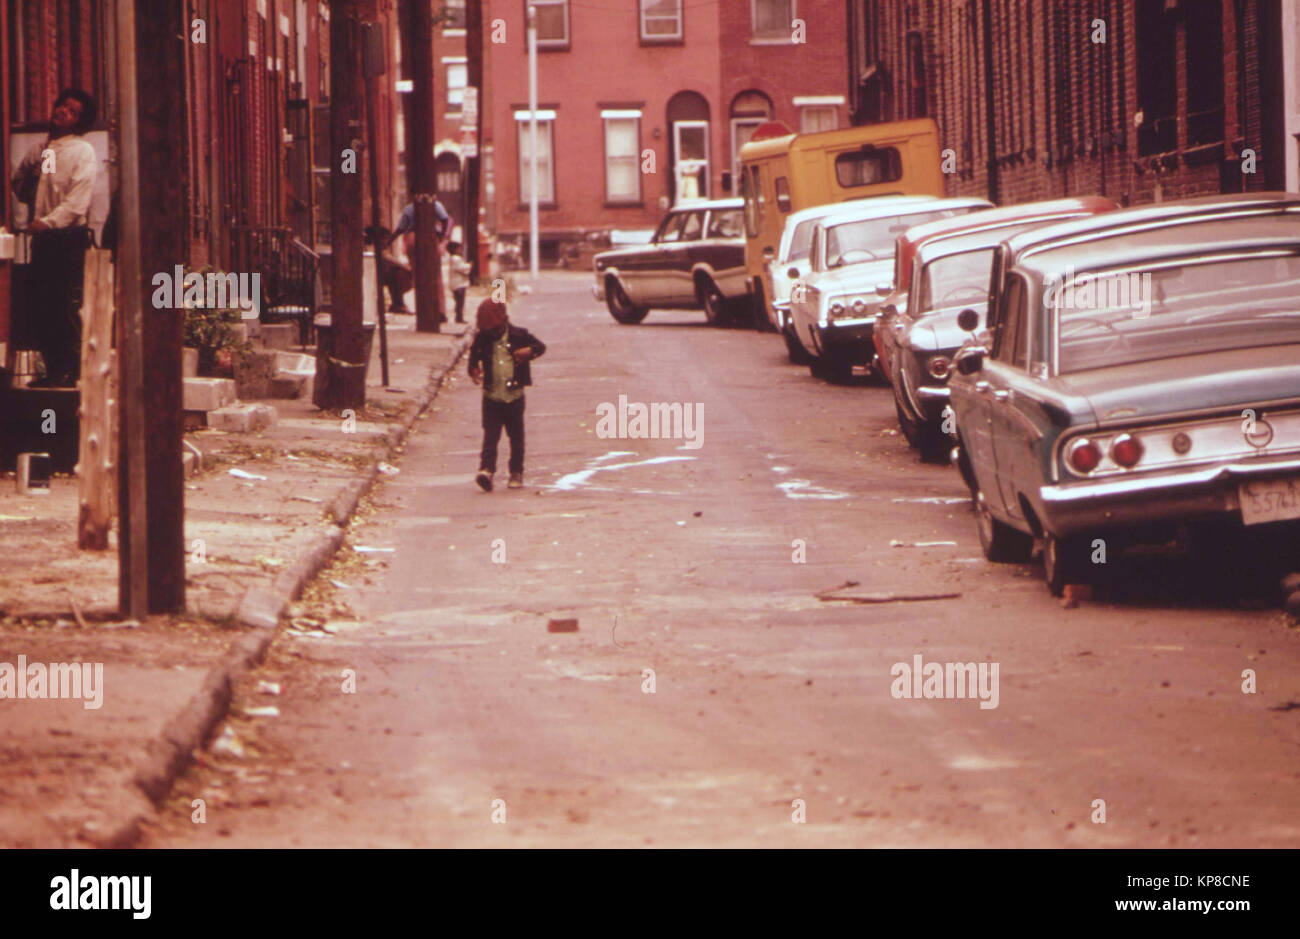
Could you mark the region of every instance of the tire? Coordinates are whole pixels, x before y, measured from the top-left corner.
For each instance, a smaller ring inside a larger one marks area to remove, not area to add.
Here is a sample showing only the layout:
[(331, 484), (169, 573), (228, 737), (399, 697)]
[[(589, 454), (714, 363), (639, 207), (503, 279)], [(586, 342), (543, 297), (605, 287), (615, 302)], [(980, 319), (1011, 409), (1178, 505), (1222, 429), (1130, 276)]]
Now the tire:
[(1034, 543), (1032, 536), (1006, 525), (995, 518), (977, 494), (974, 503), (974, 508), (982, 551), (989, 561), (997, 563), (1027, 563), (1031, 557)]
[(808, 366), (811, 376), (815, 378), (825, 380), (828, 374), (824, 360), (820, 357), (813, 357), (809, 356)]
[(710, 326), (725, 326), (730, 318), (730, 311), (726, 300), (715, 283), (710, 279), (702, 276), (697, 282), (697, 292), (706, 316), (706, 320)]
[(788, 328), (782, 331), (782, 337), (786, 345), (789, 363), (796, 365), (808, 365), (813, 361), (796, 336)]
[(1056, 597), (1061, 597), (1067, 584), (1088, 582), (1088, 540), (1080, 536), (1058, 537), (1049, 534), (1045, 536), (1042, 556), (1045, 580), (1050, 593)]
[(901, 402), (897, 388), (892, 386), (896, 415), (900, 428), (910, 447), (914, 449), (920, 449), (922, 445), (922, 437), (920, 429), (916, 422), (908, 415)]
[(649, 312), (648, 308), (634, 306), (616, 278), (607, 280), (605, 289), (607, 307), (612, 317), (621, 324), (628, 325), (637, 324), (644, 320)]
[(775, 332), (776, 330), (768, 316), (767, 301), (761, 278), (756, 281), (754, 293), (749, 298), (751, 320), (752, 327), (759, 332)]

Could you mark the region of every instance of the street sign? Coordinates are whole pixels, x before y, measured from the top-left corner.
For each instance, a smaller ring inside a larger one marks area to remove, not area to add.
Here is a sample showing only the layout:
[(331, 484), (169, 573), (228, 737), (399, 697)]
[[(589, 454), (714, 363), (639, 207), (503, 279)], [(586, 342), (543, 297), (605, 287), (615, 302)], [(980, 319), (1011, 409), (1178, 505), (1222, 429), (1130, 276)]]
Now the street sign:
[(459, 132), (459, 143), (462, 158), (474, 158), (478, 156), (477, 128), (472, 123), (468, 124), (462, 123)]

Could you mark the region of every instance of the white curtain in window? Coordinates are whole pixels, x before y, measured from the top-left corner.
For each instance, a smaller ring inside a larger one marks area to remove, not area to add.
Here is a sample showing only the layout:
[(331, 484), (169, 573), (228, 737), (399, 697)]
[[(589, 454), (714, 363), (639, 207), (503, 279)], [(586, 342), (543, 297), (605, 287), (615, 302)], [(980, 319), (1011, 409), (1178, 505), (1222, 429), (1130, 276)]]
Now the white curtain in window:
[(640, 191), (638, 121), (634, 118), (620, 118), (605, 120), (606, 152), (606, 193), (608, 201), (640, 201)]

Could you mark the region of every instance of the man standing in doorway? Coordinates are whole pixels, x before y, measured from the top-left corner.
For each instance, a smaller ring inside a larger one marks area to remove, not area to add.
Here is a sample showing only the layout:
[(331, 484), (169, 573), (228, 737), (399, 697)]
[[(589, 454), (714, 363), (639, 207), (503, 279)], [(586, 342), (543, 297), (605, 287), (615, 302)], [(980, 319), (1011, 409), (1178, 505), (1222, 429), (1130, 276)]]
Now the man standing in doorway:
[(48, 387), (76, 387), (80, 372), (82, 291), (85, 253), (92, 237), (87, 222), (99, 162), (93, 147), (84, 136), (96, 120), (95, 99), (82, 90), (69, 88), (62, 91), (54, 103), (48, 140), (35, 146), (22, 160), (12, 180), (13, 191), (32, 211), (27, 231), (32, 235), (26, 315), (32, 325), (30, 330), (45, 363), (45, 378), (37, 384)]

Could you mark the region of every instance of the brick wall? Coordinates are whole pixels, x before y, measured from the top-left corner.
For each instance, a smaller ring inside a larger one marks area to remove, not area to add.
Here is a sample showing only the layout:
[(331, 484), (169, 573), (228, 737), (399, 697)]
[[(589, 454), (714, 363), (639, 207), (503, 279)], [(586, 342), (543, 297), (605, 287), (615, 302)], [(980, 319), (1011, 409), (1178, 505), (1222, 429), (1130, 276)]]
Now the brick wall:
[[(868, 50), (855, 56), (851, 70), (877, 65), (889, 106), (883, 120), (920, 116), (908, 84), (918, 77), (917, 61), (907, 55), (909, 29), (922, 35), (926, 109), (939, 123), (944, 147), (954, 150), (957, 171), (948, 180), (950, 194), (989, 194), (991, 161), (1000, 203), (1098, 192), (1130, 204), (1237, 189), (1264, 189), (1264, 175), (1242, 176), (1237, 158), (1241, 147), (1262, 148), (1257, 10), (1266, 0), (1181, 0), (1168, 15), (1174, 24), (1172, 61), (1160, 60), (1138, 37), (1138, 0), (976, 0), (941, 4), (924, 0), (850, 0), (858, 6), (853, 27), (866, 33), (854, 38)], [(1199, 146), (1189, 140), (1189, 70), (1195, 74), (1196, 62), (1189, 62), (1189, 33), (1206, 36), (1205, 23), (1190, 31), (1187, 24), (1214, 3), (1220, 7), (1223, 76), (1221, 133)], [(1168, 68), (1176, 88), (1176, 131), (1172, 146), (1153, 153), (1139, 153), (1139, 86), (1145, 74)], [(991, 32), (992, 83), (986, 82), (985, 15)], [(864, 88), (853, 88), (854, 105), (869, 97)]]

